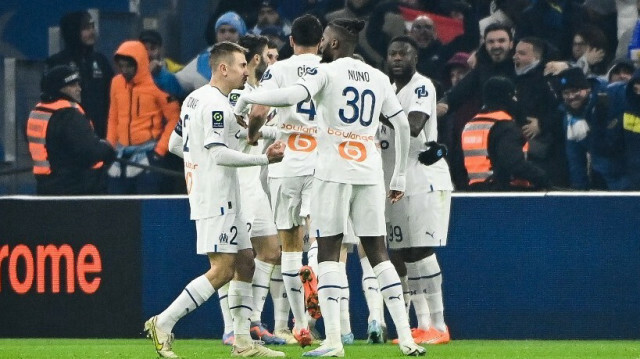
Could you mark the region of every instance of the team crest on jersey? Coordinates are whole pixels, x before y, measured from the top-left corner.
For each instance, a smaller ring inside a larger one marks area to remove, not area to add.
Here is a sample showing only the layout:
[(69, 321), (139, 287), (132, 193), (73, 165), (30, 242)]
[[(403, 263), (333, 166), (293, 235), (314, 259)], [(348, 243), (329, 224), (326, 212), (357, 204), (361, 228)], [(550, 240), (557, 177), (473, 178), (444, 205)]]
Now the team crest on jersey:
[(212, 128), (224, 128), (224, 119), (223, 112), (221, 111), (212, 111)]
[(298, 66), (297, 73), (300, 78), (307, 74), (310, 75), (314, 75), (318, 73), (317, 67), (308, 67), (304, 65), (299, 67)]
[(263, 75), (260, 81), (260, 82), (268, 80), (272, 78), (272, 74), (270, 73), (270, 69), (267, 69), (265, 73)]
[(414, 92), (418, 95), (418, 99), (423, 97), (427, 97), (429, 94), (427, 90), (426, 89), (425, 85), (419, 86), (421, 87), (416, 88)]
[(229, 101), (232, 106), (235, 106), (240, 95), (239, 93), (231, 93), (229, 96)]

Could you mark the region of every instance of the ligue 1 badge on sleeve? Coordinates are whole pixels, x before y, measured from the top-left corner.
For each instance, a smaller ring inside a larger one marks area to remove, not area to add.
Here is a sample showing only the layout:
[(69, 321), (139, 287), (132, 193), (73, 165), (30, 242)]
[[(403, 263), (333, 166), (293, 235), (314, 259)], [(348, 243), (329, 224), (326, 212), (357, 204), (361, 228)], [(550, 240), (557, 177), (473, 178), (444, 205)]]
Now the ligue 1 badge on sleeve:
[(224, 128), (224, 116), (222, 111), (212, 111), (212, 128)]

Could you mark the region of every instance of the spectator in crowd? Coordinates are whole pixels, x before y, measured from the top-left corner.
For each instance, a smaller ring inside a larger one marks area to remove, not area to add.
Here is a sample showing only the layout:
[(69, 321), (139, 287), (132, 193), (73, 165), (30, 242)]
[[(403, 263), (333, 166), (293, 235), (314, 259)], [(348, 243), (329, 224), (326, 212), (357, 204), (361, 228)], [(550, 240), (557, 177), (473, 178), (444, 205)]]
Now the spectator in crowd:
[(444, 63), (440, 55), (441, 49), (443, 45), (437, 37), (437, 32), (434, 21), (426, 15), (422, 15), (417, 17), (413, 22), (410, 29), (409, 34), (418, 44), (418, 58), (417, 71), (433, 80), (440, 82), (444, 79), (441, 78), (442, 67)]
[[(477, 109), (474, 103), (469, 102), (463, 105), (458, 109), (438, 118), (438, 142), (446, 145), (449, 149), (447, 159), (454, 187), (458, 189), (465, 189), (468, 183), (467, 175), (464, 165), (464, 159), (460, 141), (462, 131), (465, 125), (476, 113)], [(444, 86), (447, 90), (456, 85), (472, 70), (468, 63), (469, 53), (459, 52), (454, 55), (445, 65), (444, 69), (446, 77), (444, 80)]]
[(572, 36), (580, 25), (582, 25), (584, 18), (584, 14), (580, 4), (577, 0), (538, 0), (531, 2), (529, 6), (522, 12), (522, 20), (517, 31), (519, 37), (527, 37), (532, 36), (540, 38), (551, 43), (554, 47), (558, 49), (564, 58), (568, 58), (571, 53), (571, 46)]
[[(640, 4), (640, 0), (637, 0), (635, 6), (628, 3), (634, 0), (617, 0), (616, 3), (626, 3), (628, 4), (617, 4), (618, 12), (618, 40), (618, 44), (615, 55), (616, 58), (627, 58), (633, 60), (630, 53), (631, 47), (640, 49), (640, 43), (632, 44), (633, 35), (640, 36)], [(640, 57), (636, 61), (636, 66), (640, 68)], [(624, 16), (629, 17), (626, 21), (620, 18)], [(639, 41), (640, 37), (636, 37)], [(634, 14), (631, 16), (628, 14)]]
[(284, 34), (281, 28), (277, 26), (271, 25), (262, 29), (261, 35), (266, 36), (270, 42), (274, 44), (278, 50), (283, 48), (288, 38)]
[(94, 22), (90, 15), (87, 11), (79, 11), (65, 14), (60, 21), (61, 34), (65, 44), (65, 49), (45, 60), (47, 69), (60, 65), (67, 65), (79, 72), (81, 78), (80, 83), (82, 90), (82, 97), (80, 102), (85, 110), (86, 115), (93, 124), (96, 134), (101, 138), (105, 138), (109, 105), (109, 88), (111, 80), (114, 74), (107, 58), (101, 53), (94, 51), (97, 35)]
[[(164, 168), (164, 159), (168, 149), (168, 141), (172, 131), (178, 122), (180, 109), (178, 102), (157, 88), (153, 81), (149, 68), (149, 59), (144, 45), (138, 41), (124, 41), (116, 51), (114, 59), (121, 73), (113, 79), (111, 87), (111, 100), (107, 136), (108, 141), (117, 149), (118, 157), (135, 163)], [(151, 194), (158, 193), (162, 180), (162, 175), (136, 167), (115, 162), (109, 170), (109, 192), (113, 194)]]
[(613, 64), (607, 73), (607, 80), (609, 83), (622, 82), (628, 82), (632, 77), (634, 73), (635, 69), (632, 62), (625, 60), (618, 60)]
[(247, 28), (243, 19), (235, 12), (229, 11), (217, 18), (210, 16), (205, 32), (205, 36), (208, 46), (192, 60), (180, 71), (176, 73), (176, 77), (184, 92), (188, 93), (208, 83), (211, 76), (211, 70), (208, 63), (209, 59), (209, 51), (214, 44), (224, 41), (228, 41), (237, 43), (240, 37), (247, 33)]
[(44, 74), (41, 85), (42, 92), (41, 99), (29, 116), (26, 130), (31, 156), (34, 162), (33, 172), (35, 176), (37, 185), (36, 190), (38, 195), (86, 195), (107, 193), (103, 180), (104, 164), (109, 165), (115, 156), (113, 148), (106, 141), (98, 139), (80, 104), (81, 96), (80, 74), (68, 65), (54, 66)]
[(560, 86), (563, 102), (560, 107), (563, 118), (565, 132), (566, 150), (571, 187), (579, 190), (596, 189), (603, 190), (607, 189), (614, 190), (624, 189), (624, 159), (622, 146), (621, 129), (622, 125), (615, 114), (622, 108), (609, 103), (616, 96), (611, 96), (602, 82), (592, 78), (588, 80), (579, 68), (570, 68), (560, 73)]
[(489, 78), (495, 76), (503, 76), (509, 79), (515, 79), (515, 71), (512, 57), (513, 41), (512, 29), (502, 24), (492, 24), (485, 29), (484, 40), (484, 46), (481, 47), (476, 54), (476, 65), (474, 69), (457, 84), (448, 91), (438, 104), (438, 116), (442, 116), (449, 111), (454, 111), (464, 104), (471, 101), (475, 101), (476, 107), (475, 114), (479, 106), (484, 82)]
[(549, 179), (543, 170), (526, 160), (525, 154), (527, 141), (523, 135), (516, 116), (518, 105), (515, 95), (515, 86), (511, 80), (504, 77), (497, 76), (489, 78), (484, 85), (483, 94), (483, 108), (465, 127), (462, 134), (462, 146), (465, 158), (465, 166), (468, 173), (470, 190), (488, 190), (495, 191), (545, 189), (550, 187)]
[(513, 28), (517, 28), (517, 26), (521, 21), (522, 12), (529, 4), (529, 0), (492, 0), (490, 6), (490, 12), (489, 16), (482, 18), (479, 22), (479, 33), (481, 37), (487, 26), (493, 23), (501, 23)]
[(279, 28), (284, 36), (289, 36), (291, 32), (291, 26), (290, 22), (279, 14), (276, 0), (262, 0), (258, 9), (257, 23), (250, 32), (257, 35), (265, 35), (261, 32), (267, 27), (274, 26)]
[(345, 0), (345, 5), (343, 9), (337, 10), (333, 12), (327, 13), (324, 20), (328, 23), (336, 19), (343, 18), (354, 19), (358, 19), (366, 21), (376, 5), (378, 1), (370, 0)]
[(364, 58), (366, 63), (379, 69), (382, 69), (386, 58), (386, 51), (387, 45), (392, 38), (405, 34), (406, 30), (405, 20), (397, 2), (393, 1), (389, 2), (383, 2), (374, 8), (365, 24), (365, 29), (360, 33), (358, 43), (357, 52)]
[(608, 69), (608, 64), (611, 59), (611, 52), (604, 33), (601, 29), (593, 25), (587, 24), (578, 29), (573, 37), (572, 50), (573, 60), (576, 66), (582, 68), (585, 74), (604, 75)]
[(564, 154), (563, 130), (561, 118), (557, 110), (559, 103), (547, 79), (543, 76), (546, 51), (546, 45), (543, 40), (533, 37), (525, 37), (518, 42), (513, 59), (516, 73), (515, 83), (518, 102), (518, 109), (522, 115), (514, 114), (516, 118), (524, 121), (520, 125), (529, 145), (527, 159), (544, 170), (548, 175), (555, 186), (566, 187), (568, 183), (568, 176), (566, 172), (566, 158)]
[(636, 191), (640, 190), (640, 70), (637, 70), (627, 84), (625, 89), (626, 103), (623, 118), (623, 131), (625, 147), (625, 151), (627, 178), (627, 189)]
[(154, 82), (158, 88), (170, 95), (180, 99), (186, 97), (186, 95), (173, 73), (180, 70), (184, 67), (168, 58), (163, 58), (162, 43), (162, 38), (159, 32), (152, 30), (144, 30), (139, 34), (139, 39), (144, 45), (147, 51), (149, 58), (150, 71), (152, 75)]

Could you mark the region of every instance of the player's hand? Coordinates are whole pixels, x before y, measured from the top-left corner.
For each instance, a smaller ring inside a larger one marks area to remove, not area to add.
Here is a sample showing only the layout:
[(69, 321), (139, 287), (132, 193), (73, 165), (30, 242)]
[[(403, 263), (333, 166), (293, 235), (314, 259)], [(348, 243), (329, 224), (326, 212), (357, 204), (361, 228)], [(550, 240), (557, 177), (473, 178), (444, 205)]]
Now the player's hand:
[(404, 195), (404, 192), (402, 191), (394, 190), (390, 190), (388, 196), (388, 197), (393, 205), (395, 203), (402, 199)]
[(283, 159), (286, 146), (282, 141), (277, 141), (268, 147), (265, 153), (266, 154), (268, 159), (269, 159), (269, 163), (277, 163), (281, 161)]
[(537, 118), (531, 117), (526, 117), (529, 122), (529, 123), (523, 126), (522, 129), (524, 136), (529, 140), (540, 134), (541, 130), (540, 131), (539, 121)]
[(236, 120), (239, 125), (244, 128), (248, 128), (248, 126), (244, 119), (244, 116), (242, 116), (235, 114)]

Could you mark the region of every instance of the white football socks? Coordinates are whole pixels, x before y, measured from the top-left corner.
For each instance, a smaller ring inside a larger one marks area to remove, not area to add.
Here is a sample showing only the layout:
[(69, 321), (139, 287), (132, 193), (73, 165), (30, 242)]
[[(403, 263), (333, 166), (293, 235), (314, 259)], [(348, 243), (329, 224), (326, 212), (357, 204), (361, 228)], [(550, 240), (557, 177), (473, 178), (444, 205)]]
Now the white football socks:
[(157, 324), (158, 328), (167, 333), (171, 333), (173, 328), (178, 320), (194, 310), (205, 302), (215, 293), (215, 289), (203, 274), (190, 282), (179, 295), (163, 312), (158, 315)]
[(231, 280), (229, 287), (229, 292), (228, 296), (230, 313), (233, 319), (233, 327), (236, 344), (242, 347), (250, 345), (252, 343), (250, 335), (250, 321), (249, 319), (251, 315), (253, 302), (253, 293), (251, 283), (234, 280)]
[(273, 302), (274, 310), (274, 331), (285, 329), (289, 329), (288, 326), (290, 307), (283, 281), (280, 265), (275, 265), (272, 272), (270, 284), (270, 291)]
[(446, 326), (443, 314), (444, 310), (442, 292), (442, 279), (441, 270), (435, 254), (434, 254), (416, 262), (423, 277), (426, 277), (423, 282), (427, 301), (430, 313), (431, 325), (438, 330), (442, 332), (446, 330)]
[(410, 340), (413, 340), (403, 297), (403, 291), (400, 279), (392, 263), (388, 260), (376, 265), (373, 269), (377, 276), (381, 294), (393, 320), (398, 334), (398, 338), (400, 343)]
[(341, 286), (340, 313), (341, 331), (341, 335), (351, 334), (350, 314), (349, 305), (349, 298), (350, 294), (347, 275), (346, 272), (346, 263), (339, 262), (341, 280), (339, 285)]
[(319, 262), (318, 281), (318, 295), (324, 321), (326, 342), (331, 345), (341, 346), (340, 311), (341, 285), (341, 278), (339, 262), (331, 261)]
[(295, 318), (294, 328), (298, 330), (301, 329), (306, 329), (308, 326), (304, 302), (304, 289), (301, 281), (299, 275), (300, 268), (302, 267), (302, 252), (282, 252), (281, 266), (284, 284), (294, 318)]
[(362, 287), (369, 311), (368, 324), (374, 320), (382, 324), (384, 317), (383, 298), (379, 291), (378, 281), (369, 262), (367, 256), (360, 259), (363, 273), (362, 278)]
[(255, 267), (252, 283), (253, 299), (253, 311), (251, 315), (251, 322), (261, 322), (261, 317), (265, 301), (269, 291), (269, 284), (274, 266), (273, 264), (267, 263), (257, 259), (254, 259)]

